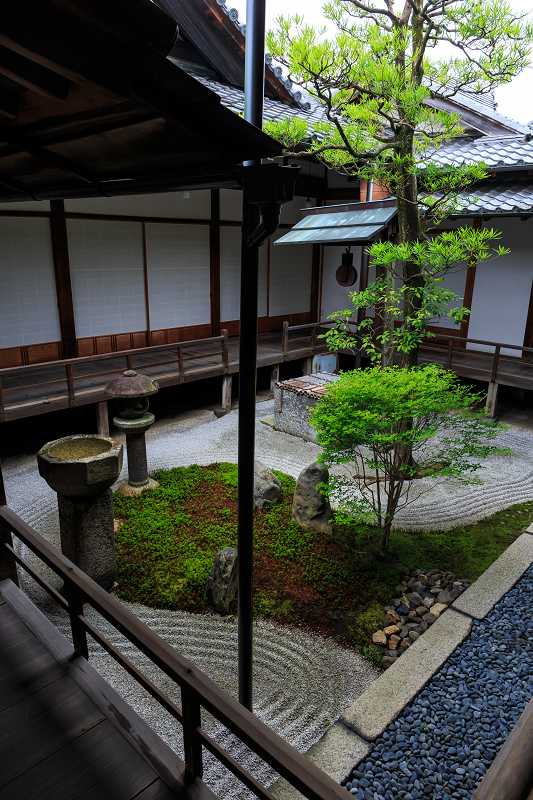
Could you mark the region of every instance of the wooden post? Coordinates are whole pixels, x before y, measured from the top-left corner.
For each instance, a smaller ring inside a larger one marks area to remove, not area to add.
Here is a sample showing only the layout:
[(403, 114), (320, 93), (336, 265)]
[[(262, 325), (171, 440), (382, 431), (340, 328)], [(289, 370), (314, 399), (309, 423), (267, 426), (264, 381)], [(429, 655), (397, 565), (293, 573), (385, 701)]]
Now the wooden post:
[(102, 401), (96, 404), (97, 422), (97, 431), (99, 435), (106, 436), (108, 437), (110, 433), (109, 427), (108, 406), (107, 401)]
[(491, 418), (496, 417), (499, 386), (499, 384), (493, 381), (490, 381), (488, 386), (488, 390), (486, 403), (485, 410), (485, 414)]
[[(466, 271), (465, 289), (462, 306), (471, 310), (472, 304), (477, 264), (475, 261), (471, 260)], [(468, 338), (470, 315), (467, 315), (461, 324), (459, 334), (463, 338)], [(472, 229), (479, 230), (482, 228), (482, 217), (476, 217), (473, 221)], [(458, 345), (462, 347), (466, 347), (466, 342)]]
[(282, 341), (282, 355), (283, 361), (287, 361), (288, 347), (288, 334), (289, 324), (288, 320), (283, 322)]
[(211, 189), (211, 217), (209, 229), (210, 251), (210, 305), (211, 335), (216, 336), (220, 335), (220, 298), (221, 276), (220, 251), (220, 189)]
[(70, 579), (65, 579), (64, 588), (69, 607), (69, 613), (72, 637), (74, 649), (77, 655), (81, 656), (87, 660), (89, 659), (87, 637), (86, 631), (79, 617), (83, 615), (83, 603), (79, 592), (75, 584)]
[(77, 345), (70, 268), (66, 220), (63, 200), (50, 200), (50, 221), (51, 241), (60, 328), (64, 358), (77, 358)]
[(279, 364), (274, 364), (271, 369), (270, 382), (270, 397), (274, 397), (274, 391), (275, 385), (279, 380)]
[[(7, 526), (0, 519), (0, 580), (11, 579), (17, 587), (19, 584), (15, 560), (4, 546), (6, 544), (12, 547), (13, 543), (11, 532)], [(0, 506), (6, 506), (6, 499), (1, 462), (0, 465)]]
[(312, 370), (312, 364), (313, 358), (311, 357), (307, 357), (303, 359), (302, 360), (302, 365), (303, 375), (305, 376), (311, 374)]
[(232, 393), (232, 383), (233, 377), (230, 373), (223, 375), (222, 384), (222, 409), (225, 411), (231, 411)]
[(199, 700), (196, 694), (182, 686), (181, 692), (182, 696), (183, 734), (185, 769), (190, 776), (201, 778), (203, 774), (202, 751), (202, 744), (197, 732), (201, 725), (201, 712)]

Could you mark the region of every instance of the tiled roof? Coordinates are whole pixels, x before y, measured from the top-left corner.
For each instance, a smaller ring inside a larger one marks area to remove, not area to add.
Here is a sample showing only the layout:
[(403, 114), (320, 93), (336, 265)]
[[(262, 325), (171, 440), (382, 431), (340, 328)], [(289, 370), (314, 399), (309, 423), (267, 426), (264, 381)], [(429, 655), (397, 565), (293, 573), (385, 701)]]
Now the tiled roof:
[(276, 387), (313, 398), (319, 398), (326, 392), (329, 384), (339, 380), (339, 376), (335, 374), (324, 372), (320, 372), (300, 378), (291, 379), (281, 382), (277, 382)]
[[(293, 86), (292, 81), (288, 78), (284, 78), (282, 68), (273, 64), (271, 56), (267, 54), (265, 57), (265, 68), (273, 72), (277, 79), (292, 96), (300, 108), (306, 111), (310, 110), (307, 97), (299, 89), (293, 90)], [(237, 9), (233, 8), (228, 8), (223, 0), (216, 0), (217, 3), (226, 14), (237, 29), (245, 36), (246, 34), (246, 24), (238, 22), (239, 13)]]
[[(244, 92), (240, 89), (219, 82), (208, 76), (208, 70), (180, 61), (179, 65), (200, 82), (220, 96), (222, 104), (240, 114), (244, 109)], [(321, 106), (307, 102), (305, 108), (295, 108), (265, 97), (264, 102), (264, 119), (269, 121), (283, 119), (291, 116), (306, 120), (311, 125), (324, 119), (324, 113)]]
[(450, 165), (457, 166), (466, 163), (483, 163), (495, 171), (502, 169), (517, 168), (533, 165), (533, 141), (527, 141), (525, 136), (483, 137), (476, 139), (457, 140), (445, 145), (432, 154), (430, 160), (440, 166)]
[(471, 191), (458, 196), (460, 211), (456, 212), (463, 215), (467, 213), (484, 214), (508, 214), (529, 213), (533, 212), (533, 181), (520, 181), (515, 179), (505, 180), (500, 179), (478, 183)]

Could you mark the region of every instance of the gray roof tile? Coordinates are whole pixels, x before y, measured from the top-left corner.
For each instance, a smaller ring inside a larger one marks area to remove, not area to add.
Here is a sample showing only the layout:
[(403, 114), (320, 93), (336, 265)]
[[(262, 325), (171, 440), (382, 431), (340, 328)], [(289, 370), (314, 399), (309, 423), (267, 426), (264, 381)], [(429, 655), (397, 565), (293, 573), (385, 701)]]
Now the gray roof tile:
[[(290, 117), (297, 117), (301, 119), (307, 119), (310, 125), (323, 120), (325, 115), (320, 105), (308, 103), (308, 109), (290, 107), (279, 101), (272, 100), (265, 97), (264, 102), (264, 120), (278, 120)], [(240, 89), (221, 83), (183, 65), (185, 69), (200, 82), (220, 96), (222, 104), (240, 114), (244, 109), (244, 92)]]
[(486, 164), (488, 168), (496, 170), (533, 165), (533, 141), (527, 141), (524, 135), (493, 137), (481, 137), (477, 139), (457, 140), (441, 147), (429, 159), (440, 166), (457, 166), (474, 162)]
[(479, 183), (472, 190), (459, 195), (459, 209), (458, 213), (463, 215), (469, 213), (493, 215), (506, 214), (533, 213), (533, 182), (525, 180), (521, 181), (514, 179), (506, 180), (494, 179)]

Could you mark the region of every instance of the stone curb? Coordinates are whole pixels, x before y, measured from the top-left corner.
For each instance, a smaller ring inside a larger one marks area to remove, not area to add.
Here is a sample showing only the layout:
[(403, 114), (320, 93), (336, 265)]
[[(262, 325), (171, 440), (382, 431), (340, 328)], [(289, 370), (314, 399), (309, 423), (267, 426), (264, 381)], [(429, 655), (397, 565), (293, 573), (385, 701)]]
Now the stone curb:
[(448, 608), (425, 633), (364, 692), (357, 699), (354, 704), (341, 715), (340, 721), (346, 726), (368, 741), (374, 741), (426, 684), (468, 634), (472, 625), (472, 618)]
[(479, 620), (485, 617), (506, 592), (510, 590), (533, 561), (533, 525), (530, 525), (526, 532), (519, 536), (485, 572), (454, 602), (452, 608)]
[[(346, 728), (342, 723), (336, 721), (325, 733), (306, 753), (306, 757), (334, 779), (337, 783), (341, 783), (350, 773), (354, 765), (366, 757), (370, 750), (370, 744), (355, 733)], [(305, 800), (304, 796), (284, 779), (280, 779), (268, 789), (280, 800)]]
[[(456, 648), (469, 634), (474, 620), (483, 619), (500, 599), (511, 589), (533, 562), (533, 523), (502, 554), (435, 622), (409, 649), (342, 713), (338, 721), (307, 751), (306, 756), (339, 783), (346, 779), (352, 770), (369, 752), (371, 742), (378, 738), (441, 667)], [(304, 796), (281, 778), (269, 789), (280, 800), (300, 800)]]

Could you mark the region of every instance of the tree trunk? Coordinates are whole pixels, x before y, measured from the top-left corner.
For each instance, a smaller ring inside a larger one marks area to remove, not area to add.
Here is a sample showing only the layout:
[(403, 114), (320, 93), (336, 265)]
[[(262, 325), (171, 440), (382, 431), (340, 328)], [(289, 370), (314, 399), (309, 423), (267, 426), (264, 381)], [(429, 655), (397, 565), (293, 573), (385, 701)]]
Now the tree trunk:
[(390, 539), (391, 527), (392, 521), (387, 520), (384, 525), (381, 532), (379, 543), (380, 550), (380, 554), (383, 558), (387, 555), (390, 543)]

